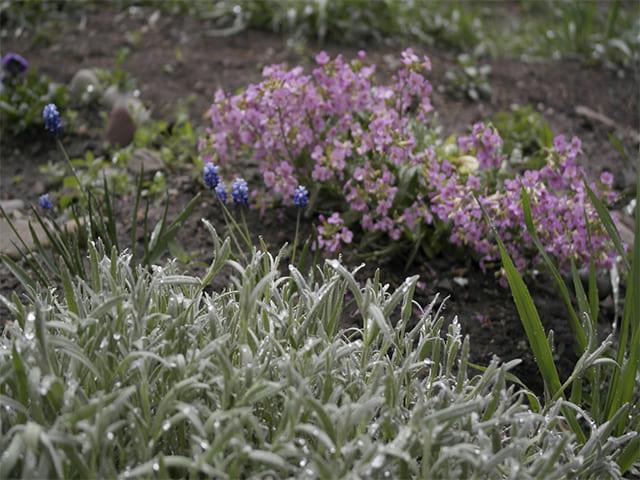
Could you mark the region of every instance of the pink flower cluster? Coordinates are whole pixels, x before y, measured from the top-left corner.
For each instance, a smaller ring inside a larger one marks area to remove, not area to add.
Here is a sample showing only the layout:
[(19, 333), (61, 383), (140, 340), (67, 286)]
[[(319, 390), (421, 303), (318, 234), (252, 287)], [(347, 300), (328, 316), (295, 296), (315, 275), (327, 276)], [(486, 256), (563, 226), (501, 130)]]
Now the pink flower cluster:
[(423, 122), (432, 108), (429, 97), (433, 88), (423, 75), (432, 67), (427, 57), (420, 58), (410, 48), (402, 53), (401, 67), (388, 86), (374, 82), (375, 65), (366, 65), (364, 52), (360, 52), (357, 59), (347, 63), (341, 56), (331, 59), (324, 51), (316, 56), (317, 67), (308, 75), (299, 66), (289, 71), (276, 64), (263, 70), (265, 79), (257, 85), (250, 85), (240, 94), (230, 96), (221, 91), (217, 92), (210, 113), (212, 124), (207, 136), (199, 144), (204, 156), (222, 167), (247, 157), (259, 166), (265, 185), (271, 194), (288, 202), (300, 179), (332, 190), (337, 185), (352, 209), (362, 213), (361, 226), (365, 231), (384, 232), (396, 240), (402, 235), (401, 211), (392, 211), (396, 190), (396, 176), (398, 168), (407, 163), (416, 163), (415, 142), (410, 121), (417, 119)]
[(474, 152), (481, 168), (485, 168), (500, 167), (502, 160), (501, 150), (502, 144), (502, 140), (498, 133), (493, 127), (487, 126), (483, 122), (479, 122), (473, 125), (471, 135), (459, 137), (458, 142), (458, 146), (462, 153), (469, 153)]
[[(460, 136), (454, 144), (438, 142), (422, 147), (425, 138), (415, 136), (433, 108), (429, 99), (433, 87), (425, 77), (431, 66), (428, 57), (419, 58), (411, 49), (402, 52), (400, 68), (386, 85), (375, 79), (375, 65), (367, 64), (364, 52), (348, 63), (341, 55), (331, 59), (324, 51), (316, 56), (316, 67), (307, 75), (300, 66), (289, 70), (277, 64), (263, 69), (264, 80), (233, 96), (218, 90), (210, 111), (211, 127), (199, 144), (203, 155), (223, 168), (234, 162), (254, 162), (260, 169), (267, 192), (260, 197), (265, 204), (278, 198), (288, 203), (300, 182), (311, 186), (319, 203), (310, 207), (322, 211), (327, 204), (339, 206), (328, 218), (320, 214), (316, 246), (332, 253), (353, 240), (353, 223), (366, 234), (385, 235), (394, 240), (423, 238), (436, 229), (449, 229), (451, 242), (476, 251), (482, 269), (499, 259), (495, 241), (475, 198), (486, 208), (519, 268), (531, 271), (540, 261), (525, 226), (520, 197), (522, 184), (530, 190), (534, 221), (546, 250), (566, 266), (571, 257), (581, 261), (593, 256), (602, 267), (613, 262), (612, 247), (585, 194), (582, 174), (576, 162), (581, 141), (557, 136), (543, 168), (514, 174), (502, 153), (502, 139), (494, 127), (476, 122), (469, 135)], [(595, 187), (604, 200), (612, 201), (611, 176), (605, 175)], [(355, 221), (346, 225), (339, 212), (348, 212)]]
[(247, 157), (258, 164), (268, 187), (284, 198), (289, 198), (298, 181), (292, 174), (295, 164), (297, 176), (306, 176), (319, 183), (345, 179), (345, 167), (356, 157), (379, 156), (399, 166), (412, 156), (415, 142), (409, 124), (411, 117), (423, 119), (432, 108), (429, 98), (432, 88), (423, 75), (431, 66), (427, 57), (421, 59), (409, 49), (402, 53), (402, 67), (393, 78), (392, 85), (377, 85), (374, 80), (375, 65), (366, 65), (364, 51), (352, 62), (346, 62), (341, 55), (332, 60), (324, 51), (316, 56), (317, 66), (309, 76), (300, 66), (288, 71), (278, 65), (266, 67), (263, 72), (265, 79), (257, 85), (250, 85), (241, 94), (230, 96), (219, 90), (210, 111), (212, 126), (199, 148), (215, 162), (222, 165)]
[(313, 249), (317, 248), (325, 250), (332, 253), (340, 250), (342, 244), (350, 244), (353, 238), (353, 233), (345, 226), (344, 221), (338, 213), (334, 212), (329, 218), (325, 218), (323, 214), (319, 215), (320, 224), (318, 228), (317, 242), (313, 244)]
[[(492, 239), (490, 226), (484, 220), (478, 200), (489, 214), (496, 229), (503, 240), (518, 269), (522, 271), (535, 269), (539, 262), (538, 253), (526, 228), (521, 199), (521, 188), (526, 188), (531, 199), (533, 218), (537, 234), (547, 253), (556, 258), (564, 269), (568, 268), (570, 260), (574, 259), (579, 264), (586, 264), (591, 257), (600, 267), (610, 267), (616, 259), (611, 242), (587, 196), (584, 184), (585, 175), (575, 162), (582, 142), (575, 136), (568, 145), (563, 135), (554, 139), (554, 146), (548, 153), (546, 165), (538, 170), (528, 170), (510, 179), (506, 179), (502, 185), (493, 189), (483, 188), (480, 178), (474, 175), (463, 176), (458, 174), (448, 160), (429, 164), (428, 173), (431, 205), (439, 218), (452, 226), (450, 240), (455, 244), (470, 247), (479, 255), (481, 269), (498, 260), (499, 254), (496, 244)], [(607, 202), (615, 201), (615, 193), (611, 191), (612, 178), (611, 174), (604, 174), (599, 184), (593, 183), (589, 186)]]

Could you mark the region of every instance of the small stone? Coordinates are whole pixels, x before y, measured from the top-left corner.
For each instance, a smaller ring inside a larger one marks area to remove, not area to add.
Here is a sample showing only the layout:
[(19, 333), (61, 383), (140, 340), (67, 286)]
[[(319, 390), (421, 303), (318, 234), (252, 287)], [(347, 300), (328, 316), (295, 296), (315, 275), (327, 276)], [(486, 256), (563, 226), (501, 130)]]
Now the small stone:
[(78, 105), (90, 103), (98, 98), (103, 90), (100, 82), (94, 71), (90, 69), (80, 69), (72, 78), (69, 88), (70, 98), (73, 104)]
[(15, 211), (23, 209), (25, 205), (23, 200), (17, 199), (11, 199), (9, 200), (0, 200), (0, 206), (4, 212), (8, 215), (12, 214)]
[(106, 137), (107, 142), (118, 147), (125, 147), (132, 142), (136, 129), (136, 125), (129, 111), (125, 102), (117, 101), (111, 111), (107, 128)]
[(447, 278), (444, 278), (439, 281), (436, 285), (436, 289), (439, 291), (453, 292), (454, 288), (452, 281)]
[(127, 164), (127, 168), (133, 173), (135, 174), (139, 173), (142, 167), (145, 173), (154, 173), (163, 169), (164, 165), (158, 153), (152, 150), (144, 148), (140, 148), (135, 150), (132, 155)]
[(617, 228), (620, 235), (622, 242), (630, 246), (630, 247), (634, 245), (635, 236), (634, 231), (634, 220), (631, 216), (619, 211), (614, 211), (611, 215)]
[(102, 101), (103, 105), (110, 109), (115, 105), (115, 104), (122, 96), (118, 89), (116, 85), (112, 85), (105, 90), (102, 96)]
[[(29, 226), (29, 221), (21, 219), (12, 221), (18, 235), (12, 230), (6, 219), (0, 219), (0, 253), (4, 254), (13, 259), (17, 259), (21, 256), (15, 245), (24, 250), (23, 240), (29, 250), (33, 249), (34, 244), (31, 232)], [(49, 245), (49, 240), (42, 227), (38, 222), (31, 222), (36, 235), (41, 245), (45, 247)]]
[(453, 280), (454, 283), (461, 287), (465, 287), (468, 286), (469, 282), (470, 281), (466, 278), (462, 277), (454, 277)]

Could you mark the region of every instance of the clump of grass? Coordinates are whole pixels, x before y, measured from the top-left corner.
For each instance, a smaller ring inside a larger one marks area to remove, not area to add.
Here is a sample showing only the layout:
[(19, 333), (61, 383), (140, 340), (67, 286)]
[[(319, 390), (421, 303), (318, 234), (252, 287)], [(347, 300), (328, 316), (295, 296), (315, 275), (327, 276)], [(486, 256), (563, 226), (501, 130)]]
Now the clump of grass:
[[(410, 277), (393, 293), (376, 275), (362, 286), (338, 260), (328, 260), (322, 268), (304, 274), (291, 265), (287, 277), (280, 274), (280, 255), (254, 250), (246, 265), (230, 260), (229, 240), (222, 242), (209, 224), (215, 246), (213, 264), (203, 278), (181, 275), (174, 263), (150, 269), (132, 266), (129, 253), (106, 252), (100, 241), (90, 243), (89, 276), (76, 279), (61, 292), (47, 285), (38, 289), (30, 300), (0, 298), (14, 316), (0, 342), (0, 477), (113, 478), (195, 476), (234, 478), (257, 476), (331, 478), (351, 476), (393, 478), (460, 478), (523, 475), (534, 478), (585, 478), (620, 477), (615, 461), (630, 436), (613, 437), (609, 423), (591, 431), (588, 443), (578, 443), (560, 412), (566, 401), (552, 402), (542, 411), (537, 399), (508, 372), (518, 361), (501, 365), (495, 360), (478, 375), (469, 375), (469, 340), (461, 336), (459, 325), (454, 320), (442, 335), (444, 319), (436, 298), (428, 307), (419, 307), (413, 298), (417, 277)], [(222, 271), (231, 273), (223, 289), (211, 291), (208, 286)], [(344, 330), (341, 326), (347, 314), (361, 326)]]
[[(636, 476), (640, 462), (640, 408), (639, 374), (640, 370), (640, 239), (640, 210), (635, 210), (634, 245), (627, 251), (621, 240), (619, 233), (606, 207), (593, 191), (586, 185), (587, 193), (616, 248), (627, 284), (627, 289), (617, 343), (611, 335), (604, 339), (599, 338), (598, 323), (600, 308), (596, 277), (597, 271), (593, 261), (589, 261), (588, 290), (583, 287), (575, 260), (571, 260), (571, 274), (577, 309), (573, 304), (570, 288), (561, 276), (557, 265), (546, 252), (536, 232), (532, 212), (533, 200), (524, 185), (521, 191), (521, 199), (528, 230), (566, 307), (567, 319), (573, 331), (576, 349), (580, 356), (570, 377), (562, 384), (549, 346), (551, 333), (544, 330), (533, 299), (497, 231), (496, 235), (511, 292), (528, 341), (545, 384), (545, 395), (551, 402), (568, 397), (576, 410), (564, 408), (567, 420), (580, 442), (586, 445), (591, 444), (577, 416), (587, 420), (590, 429), (606, 430), (610, 433), (627, 437), (630, 441), (619, 456), (617, 462), (622, 473), (629, 471)], [(636, 206), (640, 201), (640, 187), (636, 188)]]

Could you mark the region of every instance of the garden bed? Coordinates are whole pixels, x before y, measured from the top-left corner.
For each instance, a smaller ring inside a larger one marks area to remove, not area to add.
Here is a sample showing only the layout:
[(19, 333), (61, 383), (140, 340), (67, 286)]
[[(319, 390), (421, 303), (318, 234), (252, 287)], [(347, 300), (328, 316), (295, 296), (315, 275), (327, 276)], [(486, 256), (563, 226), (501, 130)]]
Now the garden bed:
[[(318, 47), (312, 45), (300, 53), (287, 48), (284, 36), (250, 30), (229, 37), (217, 38), (198, 33), (202, 26), (194, 18), (163, 13), (152, 27), (148, 22), (152, 9), (144, 8), (134, 13), (103, 8), (89, 12), (81, 30), (75, 22), (82, 19), (73, 15), (49, 43), (9, 38), (3, 45), (3, 52), (16, 51), (27, 57), (32, 65), (58, 82), (68, 82), (78, 69), (88, 67), (114, 68), (119, 49), (130, 49), (121, 67), (136, 80), (141, 99), (150, 106), (154, 118), (171, 118), (177, 103), (192, 97), (187, 111), (195, 126), (207, 125), (202, 115), (210, 106), (217, 88), (232, 91), (260, 79), (262, 67), (274, 63), (309, 66)], [(614, 172), (617, 188), (629, 188), (635, 177), (633, 166), (627, 164), (608, 138), (613, 129), (629, 153), (638, 149), (634, 136), (640, 131), (637, 77), (631, 71), (591, 67), (574, 60), (524, 62), (512, 59), (485, 60), (491, 67), (491, 96), (478, 102), (455, 98), (444, 92), (435, 91), (432, 99), (445, 133), (462, 134), (474, 122), (511, 108), (513, 104), (534, 106), (550, 124), (554, 132), (581, 137), (584, 152), (579, 161), (594, 178), (604, 169)], [(525, 362), (514, 371), (530, 387), (540, 392), (541, 382), (508, 290), (500, 287), (492, 274), (483, 274), (475, 264), (452, 250), (447, 256), (419, 261), (408, 270), (386, 263), (382, 279), (396, 286), (408, 275), (419, 274), (422, 278), (416, 296), (423, 305), (436, 293), (450, 297), (447, 309), (459, 316), (463, 333), (472, 336), (472, 361), (486, 365), (494, 354), (502, 359), (523, 358)], [(45, 189), (38, 167), (59, 158), (52, 140), (43, 134), (23, 138), (2, 138), (0, 198), (16, 198), (33, 203)], [(565, 378), (575, 361), (571, 334), (563, 304), (547, 280), (542, 277), (531, 286), (545, 329), (554, 329), (559, 369)], [(204, 197), (178, 238), (193, 260), (186, 270), (202, 271), (196, 261), (209, 262), (211, 241), (198, 220), (204, 216), (222, 228), (224, 221), (212, 195)], [(254, 234), (262, 234), (272, 248), (294, 239), (295, 211), (282, 208), (261, 215), (251, 211), (249, 223)], [(79, 121), (88, 127), (65, 134), (62, 140), (72, 156), (82, 156), (88, 148), (99, 154), (103, 149), (103, 126), (96, 112), (81, 112)], [(188, 165), (165, 173), (171, 197), (170, 215), (176, 215), (201, 187), (191, 177)], [(434, 49), (419, 49), (430, 56), (434, 67), (430, 79), (435, 86), (443, 84), (446, 70), (456, 64), (455, 55)], [(388, 75), (403, 45), (367, 47), (368, 58), (383, 69), (381, 75)], [(330, 45), (323, 46), (332, 56), (338, 53), (353, 59), (360, 48)], [(5, 296), (18, 286), (3, 269), (0, 290)], [(606, 331), (614, 314), (610, 297), (599, 320)], [(611, 119), (617, 128), (594, 117), (585, 116), (581, 106)], [(123, 226), (128, 227), (131, 202), (119, 209)], [(236, 167), (250, 182), (259, 180), (258, 171)], [(359, 262), (348, 248), (344, 253), (349, 263)], [(152, 208), (151, 217), (161, 215), (159, 204)], [(452, 280), (459, 277), (469, 281), (465, 287)]]

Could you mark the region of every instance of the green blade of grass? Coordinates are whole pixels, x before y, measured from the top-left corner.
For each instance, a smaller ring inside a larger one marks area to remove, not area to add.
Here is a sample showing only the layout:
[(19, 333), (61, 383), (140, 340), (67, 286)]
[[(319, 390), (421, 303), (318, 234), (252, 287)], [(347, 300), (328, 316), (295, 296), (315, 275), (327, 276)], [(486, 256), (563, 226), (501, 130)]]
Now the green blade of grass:
[[(632, 264), (628, 278), (627, 293), (625, 299), (619, 343), (616, 359), (622, 370), (621, 374), (615, 373), (612, 382), (607, 401), (607, 418), (611, 419), (622, 405), (631, 401), (636, 384), (635, 380), (640, 360), (640, 183), (636, 189), (636, 201), (634, 239), (634, 244), (632, 254)], [(616, 432), (620, 434), (624, 429), (624, 424), (620, 423)], [(630, 337), (631, 341), (627, 354), (627, 345)], [(638, 176), (640, 181), (640, 170)]]
[(145, 264), (152, 264), (168, 247), (169, 242), (175, 237), (185, 221), (190, 216), (198, 202), (201, 194), (197, 193), (188, 203), (177, 218), (165, 229), (164, 226), (166, 223), (167, 207), (165, 210), (160, 228), (154, 241), (152, 241), (152, 248), (148, 253), (144, 261)]
[(478, 202), (495, 235), (500, 253), (501, 259), (518, 313), (529, 342), (534, 354), (536, 362), (550, 395), (553, 396), (562, 386), (553, 358), (551, 350), (546, 340), (546, 336), (535, 305), (526, 285), (516, 268), (489, 216), (482, 204)]
[[(496, 238), (502, 262), (519, 317), (521, 321), (537, 365), (546, 387), (547, 395), (551, 398), (563, 389), (560, 379), (539, 315), (532, 298), (522, 277), (517, 270), (503, 242), (484, 207), (478, 199), (476, 199)], [(567, 421), (581, 444), (586, 441), (585, 435), (575, 417), (575, 413), (567, 408), (563, 408)], [(562, 392), (558, 397), (563, 398)]]
[(585, 180), (584, 184), (588, 195), (591, 202), (595, 208), (600, 220), (607, 231), (625, 265), (628, 270), (630, 270), (630, 265), (618, 230), (607, 208), (604, 204), (595, 194)]
[(118, 243), (116, 228), (116, 223), (112, 203), (112, 197), (109, 191), (106, 176), (103, 176), (104, 198), (106, 209), (107, 223), (106, 227), (112, 245), (115, 245), (116, 249), (120, 251)]
[(132, 255), (132, 265), (134, 265), (137, 259), (137, 226), (138, 222), (137, 215), (141, 197), (142, 192), (143, 180), (144, 168), (142, 164), (141, 166), (137, 184), (135, 201), (132, 213), (131, 224), (131, 242), (130, 246)]
[(572, 303), (568, 288), (554, 263), (545, 250), (537, 235), (531, 211), (531, 202), (529, 194), (523, 186), (521, 190), (521, 198), (526, 226), (534, 244), (542, 257), (546, 266), (554, 279), (569, 315), (570, 324), (578, 344), (581, 353), (587, 348), (587, 340), (586, 335), (577, 315)]

